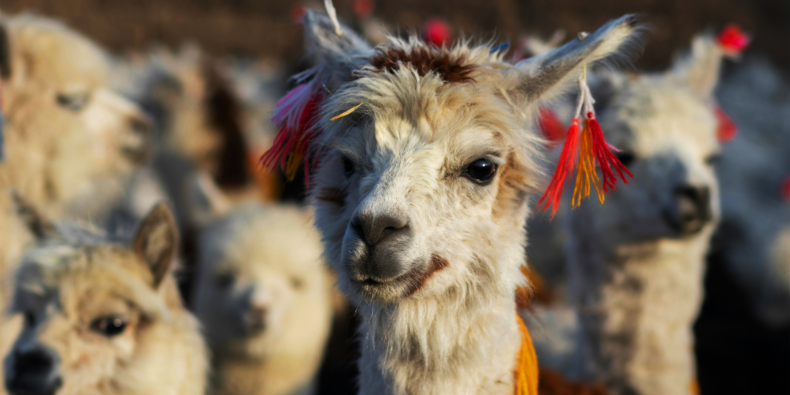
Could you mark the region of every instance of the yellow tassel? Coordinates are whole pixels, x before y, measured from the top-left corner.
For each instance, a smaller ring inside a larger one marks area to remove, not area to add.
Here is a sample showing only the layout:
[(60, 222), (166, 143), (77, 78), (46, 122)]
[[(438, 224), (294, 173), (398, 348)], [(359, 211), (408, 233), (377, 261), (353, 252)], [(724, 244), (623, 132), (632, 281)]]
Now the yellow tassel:
[(330, 121), (334, 121), (341, 118), (346, 116), (352, 113), (360, 107), (363, 103), (360, 103), (352, 108), (330, 119)]
[(605, 197), (601, 182), (598, 176), (595, 166), (595, 157), (593, 151), (592, 139), (588, 121), (586, 119), (583, 124), (584, 126), (581, 133), (580, 140), (580, 147), (579, 164), (577, 171), (572, 201), (572, 207), (579, 207), (581, 199), (588, 197), (591, 191), (591, 183), (595, 190), (600, 202), (604, 203)]
[(517, 315), (517, 319), (521, 336), (521, 346), (518, 357), (517, 366), (515, 373), (515, 379), (516, 395), (538, 395), (538, 363), (531, 337), (521, 317)]

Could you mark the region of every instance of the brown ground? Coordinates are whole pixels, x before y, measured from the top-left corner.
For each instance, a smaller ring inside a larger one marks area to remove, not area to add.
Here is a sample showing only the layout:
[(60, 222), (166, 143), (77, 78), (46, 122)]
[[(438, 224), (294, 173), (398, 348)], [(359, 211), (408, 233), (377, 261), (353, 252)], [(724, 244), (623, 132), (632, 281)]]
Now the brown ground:
[[(573, 33), (583, 30), (592, 30), (608, 19), (627, 13), (641, 13), (652, 28), (649, 38), (649, 48), (636, 64), (643, 67), (658, 68), (666, 66), (677, 48), (687, 47), (692, 35), (708, 27), (719, 28), (725, 23), (734, 22), (756, 35), (751, 51), (767, 52), (784, 70), (790, 70), (790, 2), (783, 0), (582, 0), (396, 0), (378, 0), (374, 15), (393, 23), (406, 31), (420, 25), (430, 16), (443, 16), (461, 31), (480, 34), (488, 39), (495, 30), (502, 42), (524, 32), (538, 32), (547, 35), (560, 26)], [(248, 54), (297, 60), (301, 52), (301, 28), (291, 20), (295, 0), (3, 0), (1, 9), (11, 13), (28, 10), (60, 18), (113, 49), (146, 48), (150, 43), (160, 41), (173, 45), (188, 40), (196, 41), (215, 54)], [(341, 18), (349, 19), (352, 0), (334, 0)]]

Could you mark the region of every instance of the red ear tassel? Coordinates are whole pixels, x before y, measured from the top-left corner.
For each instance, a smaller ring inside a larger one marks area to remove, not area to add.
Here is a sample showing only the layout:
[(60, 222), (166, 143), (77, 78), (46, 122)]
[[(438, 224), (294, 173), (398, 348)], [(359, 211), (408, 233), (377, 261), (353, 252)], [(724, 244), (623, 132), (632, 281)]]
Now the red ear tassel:
[[(546, 191), (538, 202), (539, 207), (544, 210), (551, 206), (553, 218), (560, 203), (566, 179), (576, 167), (576, 175), (572, 197), (572, 207), (579, 207), (582, 198), (588, 197), (594, 188), (599, 200), (603, 204), (605, 200), (605, 194), (615, 189), (619, 177), (623, 182), (628, 183), (627, 176), (633, 178), (633, 174), (617, 158), (611, 151), (617, 149), (606, 143), (603, 132), (595, 116), (593, 106), (594, 101), (585, 80), (586, 76), (585, 69), (579, 79), (580, 93), (576, 113), (567, 134), (566, 140), (556, 170)], [(579, 119), (583, 108), (585, 112), (581, 133), (579, 129)], [(599, 177), (596, 167), (600, 168), (602, 176)]]
[(723, 143), (729, 142), (731, 140), (737, 135), (737, 126), (718, 105), (714, 106), (714, 110), (718, 123), (717, 137), (720, 142)]
[(733, 56), (737, 55), (749, 45), (751, 38), (742, 31), (737, 25), (729, 24), (721, 31), (717, 38), (717, 42), (726, 53)]
[(309, 184), (309, 165), (315, 165), (316, 160), (309, 161), (309, 151), (312, 140), (316, 137), (317, 131), (314, 126), (318, 116), (320, 103), (324, 99), (321, 91), (315, 88), (316, 84), (314, 80), (298, 86), (277, 102), (275, 113), (272, 120), (275, 124), (281, 124), (280, 128), (270, 149), (261, 156), (260, 163), (264, 169), (270, 170), (279, 165), (289, 179), (293, 179), (300, 165), (304, 163), (305, 182)]

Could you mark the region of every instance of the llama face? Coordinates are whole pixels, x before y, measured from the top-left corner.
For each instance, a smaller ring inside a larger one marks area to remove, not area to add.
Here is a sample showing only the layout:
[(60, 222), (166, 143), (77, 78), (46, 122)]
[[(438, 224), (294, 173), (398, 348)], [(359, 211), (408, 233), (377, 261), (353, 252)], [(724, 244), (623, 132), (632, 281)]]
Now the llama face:
[(15, 147), (36, 145), (38, 150), (47, 153), (47, 168), (41, 170), (52, 179), (48, 182), (54, 194), (70, 196), (85, 189), (89, 181), (131, 172), (146, 160), (150, 152), (150, 122), (137, 106), (108, 89), (109, 67), (102, 51), (87, 39), (55, 22), (31, 16), (20, 16), (3, 23), (2, 28), (8, 31), (10, 53), (9, 74), (1, 87), (10, 129), (8, 147), (13, 161)]
[[(437, 75), (417, 78), (408, 70), (395, 74), (384, 92), (371, 91), (364, 101), (386, 110), (361, 118), (332, 143), (332, 152), (325, 157), (319, 176), (316, 199), (321, 215), (332, 215), (327, 221), (343, 224), (338, 270), (344, 271), (355, 292), (369, 299), (390, 300), (444, 292), (458, 277), (471, 282), (475, 276), (488, 275), (495, 269), (482, 262), (497, 262), (496, 257), (477, 252), (480, 245), (494, 245), (503, 237), (501, 223), (511, 221), (505, 214), (519, 209), (526, 196), (527, 172), (510, 140), (516, 119), (505, 103), (486, 88), (470, 84), (445, 85)], [(383, 81), (370, 80), (359, 83), (379, 84)]]
[[(140, 369), (136, 364), (157, 365), (156, 358), (150, 358), (151, 347), (167, 332), (166, 326), (173, 323), (169, 303), (160, 292), (172, 262), (176, 244), (175, 224), (164, 206), (157, 206), (142, 223), (131, 249), (106, 239), (103, 235), (81, 228), (66, 226), (56, 228), (17, 196), (20, 216), (40, 243), (25, 256), (18, 272), (12, 311), (24, 315), (24, 326), (5, 362), (6, 388), (13, 394), (94, 394), (125, 393), (136, 384), (124, 381), (122, 372)], [(148, 375), (153, 383), (162, 378)]]
[(603, 229), (616, 230), (616, 234), (628, 241), (662, 238), (679, 238), (694, 237), (705, 229), (708, 235), (719, 218), (719, 191), (713, 165), (722, 147), (716, 137), (717, 121), (711, 104), (683, 85), (665, 78), (646, 76), (622, 81), (614, 89), (614, 95), (602, 115), (602, 124), (607, 133), (607, 140), (620, 150), (619, 156), (635, 176), (630, 185), (612, 193), (613, 204), (595, 208), (602, 213), (597, 218)]
[[(222, 220), (208, 226), (200, 235), (201, 245), (198, 258), (199, 264), (194, 298), (196, 314), (201, 321), (214, 352), (225, 357), (264, 358), (277, 350), (297, 333), (308, 334), (312, 330), (311, 325), (326, 325), (319, 320), (327, 309), (327, 284), (320, 262), (320, 243), (316, 234), (309, 226), (307, 216), (294, 208), (253, 205), (237, 209)], [(289, 344), (295, 350), (300, 345)]]

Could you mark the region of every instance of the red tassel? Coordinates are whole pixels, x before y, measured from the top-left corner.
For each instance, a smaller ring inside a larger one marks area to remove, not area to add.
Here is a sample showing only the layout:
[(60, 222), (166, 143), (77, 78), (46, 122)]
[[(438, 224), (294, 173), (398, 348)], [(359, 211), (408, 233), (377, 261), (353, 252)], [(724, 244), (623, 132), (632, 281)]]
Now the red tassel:
[(538, 121), (540, 130), (544, 136), (549, 142), (549, 148), (551, 149), (557, 146), (565, 136), (565, 130), (563, 125), (553, 110), (544, 107), (539, 109), (539, 116)]
[(714, 111), (718, 122), (717, 137), (720, 143), (724, 143), (728, 142), (734, 138), (737, 134), (737, 126), (719, 106), (714, 106)]
[(550, 205), (552, 208), (552, 218), (553, 218), (559, 205), (563, 190), (566, 178), (575, 166), (576, 156), (578, 151), (579, 119), (574, 117), (569, 128), (564, 146), (558, 164), (551, 181), (546, 191), (538, 202), (538, 206), (543, 205), (542, 210), (547, 209)]
[[(601, 169), (603, 181), (602, 181), (604, 193), (608, 193), (610, 189), (615, 190), (616, 188), (617, 178), (612, 169), (616, 171), (622, 181), (627, 184), (628, 181), (625, 175), (633, 178), (633, 174), (619, 160), (610, 150), (615, 149), (605, 142), (603, 131), (592, 112), (587, 112), (587, 118), (589, 125), (592, 139), (594, 156), (597, 163)], [(605, 202), (602, 194), (600, 198), (601, 203)]]
[(717, 38), (719, 44), (725, 52), (734, 55), (736, 55), (745, 49), (749, 45), (751, 38), (742, 31), (737, 25), (729, 24), (721, 31)]
[(272, 145), (261, 157), (259, 163), (266, 170), (270, 170), (279, 165), (289, 179), (293, 179), (300, 165), (304, 164), (305, 181), (309, 186), (309, 168), (317, 164), (315, 160), (309, 161), (311, 143), (318, 131), (313, 127), (318, 117), (320, 104), (324, 97), (320, 90), (312, 91), (314, 83), (309, 82), (298, 86), (291, 91), (284, 97), (278, 101), (272, 121), (281, 125)]

